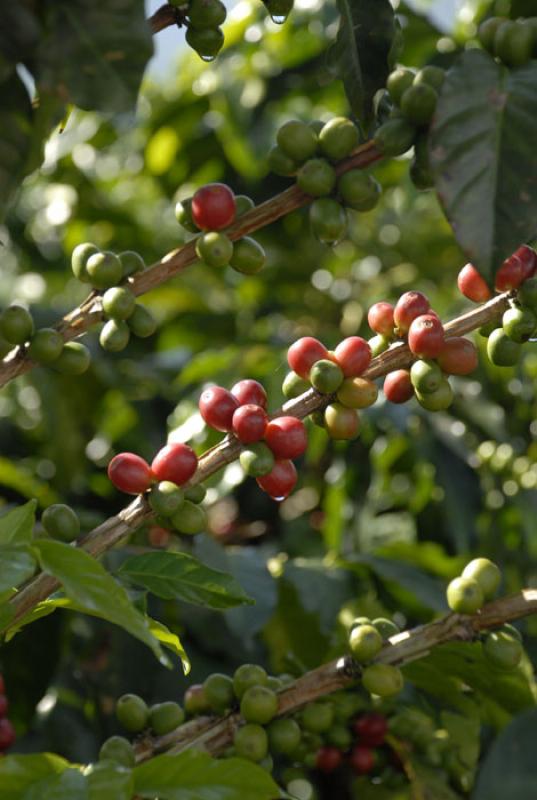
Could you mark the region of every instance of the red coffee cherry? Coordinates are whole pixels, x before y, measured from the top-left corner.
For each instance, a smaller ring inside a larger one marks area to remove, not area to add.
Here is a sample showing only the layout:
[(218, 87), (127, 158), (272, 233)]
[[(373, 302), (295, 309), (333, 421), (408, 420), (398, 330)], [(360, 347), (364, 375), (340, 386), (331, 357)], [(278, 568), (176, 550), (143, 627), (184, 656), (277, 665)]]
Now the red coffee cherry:
[(336, 359), (346, 378), (360, 376), (367, 368), (371, 360), (371, 348), (366, 340), (357, 336), (351, 336), (339, 343), (334, 351)]
[(159, 451), (153, 460), (151, 467), (154, 476), (160, 481), (169, 481), (179, 486), (187, 482), (194, 474), (197, 468), (198, 460), (196, 454), (188, 445), (181, 443), (173, 443), (165, 446)]
[(148, 530), (148, 539), (150, 544), (154, 547), (165, 548), (170, 544), (171, 534), (169, 530), (163, 527), (154, 525)]
[(389, 337), (393, 334), (394, 326), (394, 306), (386, 301), (382, 301), (374, 304), (369, 310), (367, 319), (369, 326), (373, 331), (384, 336)]
[(9, 706), (9, 703), (7, 698), (5, 694), (0, 694), (0, 718), (6, 717)]
[(232, 421), (234, 413), (239, 406), (239, 402), (236, 397), (224, 388), (217, 386), (213, 386), (203, 392), (200, 397), (199, 404), (199, 409), (202, 417), (207, 424), (214, 429), (223, 432), (229, 432), (232, 428)]
[(267, 426), (265, 432), (265, 439), (266, 443), (277, 459), (291, 459), (296, 458), (304, 453), (307, 447), (307, 433), (304, 425), (302, 421), (295, 417), (289, 416), (283, 416), (270, 421)]
[(520, 261), (522, 265), (523, 276), (523, 281), (524, 281), (533, 276), (537, 270), (537, 254), (534, 249), (527, 245), (523, 245), (516, 250), (514, 254)]
[(503, 263), (496, 274), (495, 279), (495, 289), (502, 292), (517, 288), (525, 280), (526, 274), (526, 268), (523, 264), (521, 258), (514, 254), (507, 259)]
[(322, 343), (313, 337), (302, 337), (293, 344), (289, 349), (287, 355), (288, 364), (292, 370), (304, 379), (308, 379), (310, 370), (314, 363), (320, 360), (329, 358), (328, 351)]
[(2, 674), (0, 674), (0, 694), (5, 694), (5, 682)]
[(15, 730), (11, 722), (6, 718), (2, 718), (0, 721), (0, 752), (8, 749), (15, 741), (16, 737)]
[(236, 383), (231, 389), (231, 393), (238, 401), (241, 406), (252, 404), (266, 408), (267, 402), (267, 395), (265, 389), (259, 382), (252, 379), (245, 379)]
[(463, 337), (452, 337), (445, 340), (444, 346), (436, 361), (444, 373), (455, 375), (466, 375), (471, 373), (477, 368), (478, 362), (478, 358), (477, 349), (471, 341)]
[(372, 771), (375, 765), (375, 757), (373, 752), (370, 748), (360, 744), (357, 744), (352, 750), (349, 759), (350, 765), (352, 769), (356, 774), (361, 775), (366, 774)]
[(356, 720), (353, 727), (361, 745), (372, 747), (379, 747), (384, 743), (385, 737), (388, 731), (388, 726), (386, 718), (381, 714), (374, 712), (370, 712), (365, 714)]
[(333, 746), (324, 746), (319, 749), (316, 754), (315, 764), (316, 768), (325, 773), (328, 774), (334, 771), (342, 764), (343, 756), (341, 750)]
[(413, 386), (411, 382), (410, 373), (408, 370), (401, 369), (390, 372), (386, 377), (384, 382), (383, 389), (386, 399), (393, 403), (399, 404), (404, 403), (411, 399), (414, 395)]
[(457, 284), (460, 291), (463, 295), (474, 302), (480, 303), (486, 301), (491, 298), (492, 294), (485, 280), (474, 266), (468, 262), (460, 271), (457, 278)]
[(284, 459), (276, 461), (272, 470), (264, 476), (256, 479), (259, 486), (270, 495), (273, 499), (284, 499), (290, 494), (297, 482), (297, 474), (296, 469), (292, 461)]
[(408, 333), (408, 344), (410, 349), (413, 353), (421, 358), (435, 358), (440, 354), (444, 347), (445, 342), (443, 325), (435, 314), (425, 314), (414, 319), (410, 326)]
[(108, 477), (117, 489), (129, 494), (141, 494), (148, 490), (153, 480), (153, 474), (149, 465), (144, 459), (137, 455), (132, 453), (122, 453), (115, 456), (110, 462), (108, 466)]
[(233, 221), (235, 217), (236, 205), (234, 193), (227, 185), (220, 183), (211, 183), (201, 188), (193, 195), (191, 204), (192, 218), (195, 224), (202, 230), (216, 231), (228, 227)]
[(260, 405), (248, 404), (242, 405), (234, 412), (232, 420), (232, 430), (236, 437), (243, 443), (251, 443), (260, 441), (264, 436), (268, 421), (268, 417), (265, 411)]
[(400, 333), (404, 334), (408, 331), (413, 320), (429, 311), (430, 305), (426, 296), (420, 292), (416, 291), (410, 291), (401, 295), (394, 309), (394, 322)]

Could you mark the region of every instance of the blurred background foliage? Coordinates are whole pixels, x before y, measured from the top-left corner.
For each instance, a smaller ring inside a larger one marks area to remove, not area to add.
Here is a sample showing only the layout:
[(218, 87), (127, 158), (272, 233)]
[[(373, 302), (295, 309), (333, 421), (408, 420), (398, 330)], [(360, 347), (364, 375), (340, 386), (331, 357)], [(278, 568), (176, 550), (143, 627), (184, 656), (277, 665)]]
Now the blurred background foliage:
[[(215, 670), (228, 672), (246, 659), (297, 675), (342, 651), (342, 625), (351, 613), (394, 615), (406, 626), (428, 621), (445, 608), (444, 587), (470, 555), (485, 554), (502, 564), (505, 593), (536, 584), (537, 432), (535, 390), (537, 352), (528, 347), (518, 368), (498, 369), (485, 360), (469, 379), (455, 379), (456, 401), (448, 413), (427, 414), (414, 403), (399, 408), (380, 401), (364, 414), (361, 438), (349, 444), (331, 442), (319, 428), (310, 427), (310, 448), (300, 464), (298, 490), (278, 506), (233, 464), (209, 482), (210, 532), (190, 545), (172, 537), (169, 547), (191, 549), (205, 562), (233, 573), (257, 604), (219, 614), (173, 603), (155, 602), (152, 614), (179, 632), (193, 663), (191, 676), (158, 667), (150, 653), (124, 633), (95, 620), (60, 611), (26, 629), (2, 649), (1, 657), (22, 752), (48, 748), (76, 760), (93, 759), (101, 741), (114, 730), (113, 699), (125, 691), (141, 692), (149, 701), (181, 697), (186, 686)], [(281, 403), (287, 348), (297, 337), (311, 333), (331, 347), (348, 334), (370, 335), (365, 320), (369, 305), (415, 288), (425, 292), (443, 319), (453, 317), (468, 307), (455, 290), (461, 256), (434, 194), (415, 192), (403, 157), (373, 168), (385, 191), (377, 210), (354, 216), (350, 238), (331, 248), (313, 240), (305, 211), (298, 211), (257, 234), (268, 255), (267, 268), (253, 278), (196, 265), (144, 298), (159, 320), (159, 332), (149, 340), (135, 340), (118, 356), (100, 351), (95, 331), (85, 338), (94, 355), (90, 372), (73, 380), (39, 368), (11, 383), (0, 395), (0, 492), (4, 510), (35, 495), (42, 507), (59, 500), (76, 508), (87, 531), (125, 504), (105, 475), (110, 456), (126, 449), (151, 458), (170, 432), (202, 452), (218, 440), (197, 415), (197, 398), (208, 381), (229, 387), (243, 376), (263, 381), (274, 409)], [(267, 172), (266, 156), (279, 125), (289, 118), (324, 119), (348, 111), (341, 83), (333, 77), (329, 50), (338, 25), (334, 4), (300, 0), (285, 26), (274, 25), (259, 5), (241, 0), (230, 9), (224, 52), (210, 65), (182, 46), (182, 33), (174, 31), (175, 52), (149, 70), (135, 115), (103, 116), (74, 110), (63, 133), (50, 137), (43, 167), (26, 179), (1, 231), (1, 304), (16, 300), (31, 304), (38, 326), (51, 324), (84, 298), (84, 288), (70, 275), (70, 251), (87, 239), (103, 248), (140, 250), (148, 265), (182, 243), (184, 235), (174, 219), (174, 204), (208, 181), (223, 181), (261, 203), (290, 184)], [(477, 22), (486, 11), (522, 13), (523, 2), (413, 2), (397, 6), (405, 36), (404, 65), (446, 65), (475, 34)], [(111, 567), (149, 544), (151, 534), (145, 529), (107, 559)], [(534, 698), (506, 702), (501, 715), (490, 714), (486, 722), (498, 726)], [(537, 622), (522, 623), (530, 655), (537, 657)], [(450, 704), (422, 675), (429, 703)], [(408, 672), (420, 686), (419, 669)]]

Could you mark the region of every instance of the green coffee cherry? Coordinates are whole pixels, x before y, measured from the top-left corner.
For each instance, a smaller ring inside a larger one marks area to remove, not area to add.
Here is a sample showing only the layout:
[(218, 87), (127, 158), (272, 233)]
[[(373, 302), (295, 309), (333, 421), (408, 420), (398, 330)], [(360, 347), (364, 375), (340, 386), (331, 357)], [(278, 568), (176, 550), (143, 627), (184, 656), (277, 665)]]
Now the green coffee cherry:
[(59, 332), (52, 328), (41, 328), (36, 331), (31, 340), (28, 350), (28, 354), (31, 359), (39, 364), (46, 365), (56, 361), (62, 352), (64, 342), (62, 337)]
[(266, 683), (267, 687), (271, 689), (276, 692), (280, 691), (284, 687), (284, 683), (280, 677), (274, 676), (267, 676), (267, 681)]
[(378, 395), (378, 390), (377, 386), (373, 381), (360, 377), (348, 378), (344, 380), (337, 392), (337, 401), (348, 408), (359, 409), (367, 408), (376, 402)]
[(92, 286), (98, 289), (107, 289), (120, 283), (123, 276), (123, 270), (121, 262), (117, 255), (109, 251), (104, 251), (90, 256), (86, 264), (86, 269)]
[(365, 689), (372, 694), (382, 697), (388, 697), (399, 693), (402, 689), (404, 685), (404, 679), (400, 669), (391, 665), (380, 663), (375, 663), (368, 666), (363, 670), (362, 677), (362, 683)]
[(49, 535), (62, 541), (69, 542), (77, 538), (80, 533), (80, 522), (74, 510), (67, 505), (63, 504), (55, 504), (48, 507), (43, 513), (41, 518), (41, 522), (44, 528)]
[(498, 319), (494, 319), (480, 327), (478, 330), (479, 335), (484, 338), (488, 338), (492, 332), (498, 328)]
[(21, 345), (28, 341), (32, 336), (34, 332), (34, 324), (33, 319), (29, 311), (25, 308), (17, 304), (12, 304), (1, 313), (0, 318), (0, 333), (7, 342), (14, 345)]
[(523, 649), (521, 642), (504, 631), (501, 630), (489, 633), (485, 636), (483, 646), (483, 652), (485, 657), (491, 664), (500, 669), (510, 670), (517, 667), (522, 657)]
[(345, 205), (355, 210), (363, 212), (371, 210), (377, 205), (381, 192), (380, 184), (371, 176), (358, 169), (353, 169), (343, 174), (338, 180), (337, 189), (340, 196)]
[(519, 361), (521, 352), (521, 345), (510, 339), (502, 328), (497, 328), (488, 336), (487, 347), (487, 354), (491, 362), (497, 366), (513, 366)]
[(146, 338), (152, 335), (157, 330), (157, 323), (151, 312), (144, 306), (140, 304), (136, 304), (134, 311), (128, 319), (128, 325), (131, 332), (136, 336), (140, 338)]
[(301, 163), (309, 159), (317, 152), (318, 144), (318, 139), (316, 134), (308, 124), (300, 121), (293, 120), (282, 125), (278, 131), (276, 139), (278, 146), (286, 156), (296, 162)]
[(125, 278), (142, 271), (145, 269), (145, 263), (141, 255), (134, 251), (125, 251), (118, 254), (118, 257), (122, 266), (123, 278)]
[(324, 415), (324, 427), (331, 438), (337, 440), (351, 440), (356, 438), (359, 434), (360, 424), (358, 413), (355, 409), (348, 408), (340, 403), (331, 403), (325, 408)]
[(453, 401), (453, 391), (449, 382), (446, 378), (443, 378), (438, 388), (432, 392), (422, 393), (416, 390), (416, 398), (421, 406), (426, 410), (435, 412), (445, 410), (450, 407)]
[(266, 686), (268, 678), (267, 674), (264, 668), (258, 665), (252, 664), (242, 664), (235, 672), (233, 678), (233, 686), (236, 697), (240, 700), (248, 689), (255, 686)]
[(339, 366), (333, 362), (327, 359), (322, 359), (314, 363), (310, 371), (309, 379), (314, 388), (318, 391), (324, 394), (330, 394), (337, 391), (342, 385), (344, 378), (343, 372)]
[(537, 327), (537, 316), (528, 308), (513, 307), (506, 310), (502, 318), (502, 327), (505, 334), (515, 342), (520, 343), (527, 341), (530, 338)]
[(413, 81), (414, 85), (418, 85), (424, 83), (430, 86), (438, 92), (441, 88), (445, 79), (445, 70), (440, 67), (432, 65), (428, 65), (418, 71)]
[(302, 191), (311, 196), (318, 197), (330, 194), (334, 188), (336, 181), (336, 173), (332, 166), (324, 159), (317, 158), (308, 160), (300, 169), (297, 176), (297, 184)]
[(474, 578), (464, 577), (461, 576), (451, 581), (447, 589), (447, 601), (449, 606), (454, 612), (468, 614), (474, 614), (481, 608), (484, 602), (484, 597), (482, 589), (478, 582)]
[[(518, 299), (522, 306), (526, 306), (535, 313), (537, 313), (537, 277), (531, 277), (522, 283), (518, 290)], [(537, 39), (537, 33), (536, 35), (536, 41)]]
[(189, 488), (184, 491), (184, 499), (196, 504), (202, 503), (206, 495), (207, 490), (202, 484), (198, 484), (194, 486)]
[(521, 66), (525, 64), (531, 59), (533, 50), (534, 34), (532, 28), (520, 21), (512, 21), (508, 20), (498, 27), (494, 39), (494, 54), (508, 66), (513, 67)]
[(494, 54), (495, 46), (495, 37), (499, 27), (505, 23), (506, 19), (502, 17), (490, 17), (478, 26), (478, 39), (484, 49), (486, 49), (489, 53)]
[(197, 256), (208, 265), (212, 267), (223, 267), (228, 265), (233, 253), (233, 245), (231, 241), (225, 234), (215, 231), (211, 231), (201, 235), (197, 240), (195, 248)]
[(110, 352), (118, 352), (124, 349), (128, 344), (130, 337), (130, 329), (127, 323), (123, 320), (110, 319), (106, 322), (101, 331), (99, 337), (99, 342), (102, 348)]
[(190, 0), (188, 7), (188, 15), (190, 24), (195, 28), (199, 29), (210, 28), (216, 28), (223, 24), (226, 18), (227, 14), (225, 5), (219, 0)]
[(302, 734), (298, 723), (293, 719), (277, 719), (270, 723), (268, 730), (268, 739), (270, 748), (274, 753), (291, 756), (300, 743)]
[(185, 714), (180, 705), (175, 702), (170, 701), (166, 701), (161, 703), (153, 705), (149, 711), (149, 725), (157, 736), (165, 735), (180, 726), (184, 720)]
[(207, 527), (207, 515), (204, 509), (198, 505), (185, 499), (178, 509), (171, 518), (171, 522), (175, 530), (184, 534), (194, 535), (203, 532)]
[(136, 304), (136, 298), (133, 292), (125, 287), (122, 286), (118, 287), (113, 287), (105, 291), (102, 299), (103, 311), (109, 317), (118, 320), (125, 320), (129, 318), (134, 311)]
[(186, 34), (186, 41), (200, 56), (203, 60), (212, 60), (218, 53), (221, 49), (224, 43), (224, 34), (220, 28), (208, 28), (198, 29), (188, 26)]
[(390, 639), (391, 637), (396, 635), (400, 633), (400, 629), (392, 620), (385, 618), (376, 618), (371, 623), (376, 629), (384, 640)]
[(87, 262), (90, 257), (100, 252), (98, 247), (91, 243), (83, 243), (76, 246), (72, 252), (71, 261), (71, 265), (73, 273), (78, 280), (85, 283), (90, 283), (91, 281), (90, 277), (87, 271)]
[(360, 138), (359, 131), (352, 121), (344, 117), (335, 117), (324, 125), (319, 135), (319, 142), (321, 150), (325, 156), (334, 161), (338, 161), (349, 156), (354, 149), (358, 145)]
[(245, 195), (236, 195), (235, 198), (236, 209), (235, 212), (235, 219), (243, 215), (254, 208), (255, 208), (255, 203), (249, 196)]
[(261, 270), (265, 264), (266, 260), (266, 255), (262, 246), (254, 239), (250, 237), (243, 237), (234, 243), (232, 255), (229, 262), (231, 267), (240, 273), (250, 275), (255, 274)]
[(464, 569), (461, 577), (474, 579), (480, 586), (485, 599), (491, 599), (495, 594), (498, 589), (501, 582), (501, 573), (499, 567), (493, 562), (486, 558), (476, 558), (469, 562)]
[(53, 366), (56, 371), (69, 375), (79, 375), (84, 373), (89, 367), (91, 360), (91, 356), (87, 347), (81, 343), (77, 342), (66, 342), (63, 346), (60, 356), (53, 362)]
[(411, 70), (403, 68), (398, 68), (388, 75), (386, 86), (393, 101), (396, 105), (399, 105), (403, 94), (413, 83), (415, 75)]
[(349, 644), (351, 652), (354, 658), (361, 663), (366, 663), (374, 658), (382, 648), (383, 644), (382, 637), (376, 628), (371, 625), (365, 624), (353, 628), (350, 633), (349, 638)]
[(291, 370), (286, 376), (282, 385), (282, 392), (286, 398), (291, 399), (299, 396), (305, 392), (310, 388), (310, 383)]
[(312, 733), (319, 734), (327, 732), (332, 726), (334, 718), (334, 707), (331, 702), (317, 701), (306, 706), (302, 713), (302, 726), (304, 730)]
[(133, 746), (126, 738), (119, 736), (112, 736), (103, 743), (99, 751), (99, 761), (109, 760), (129, 769), (135, 766), (135, 755)]
[(276, 693), (272, 690), (265, 686), (251, 686), (243, 694), (240, 704), (240, 712), (244, 719), (248, 722), (264, 725), (268, 724), (278, 712), (278, 699)]
[(233, 704), (235, 699), (233, 688), (233, 681), (229, 676), (219, 673), (214, 673), (207, 677), (203, 684), (203, 689), (207, 700), (212, 710), (217, 713), (222, 714), (229, 710)]
[(437, 93), (431, 86), (426, 83), (414, 83), (410, 88), (406, 89), (401, 98), (401, 110), (405, 118), (415, 125), (423, 125), (428, 123), (434, 114), (438, 97)]
[(310, 207), (309, 214), (310, 223), (314, 234), (319, 241), (328, 244), (332, 244), (338, 241), (345, 235), (347, 226), (347, 217), (343, 208), (337, 201), (331, 198), (319, 198), (312, 203)]
[(187, 231), (193, 233), (198, 233), (199, 229), (192, 219), (192, 213), (191, 209), (192, 199), (191, 197), (181, 201), (177, 202), (175, 208), (175, 216), (178, 223)]
[(255, 762), (260, 762), (266, 757), (268, 750), (268, 738), (264, 729), (259, 725), (250, 723), (239, 728), (235, 732), (233, 741), (237, 756)]
[(136, 694), (125, 694), (118, 699), (116, 706), (116, 716), (121, 725), (128, 731), (132, 733), (137, 733), (147, 727), (149, 716), (149, 710), (144, 700)]
[(414, 158), (410, 166), (409, 175), (414, 185), (418, 190), (423, 191), (430, 189), (434, 186), (434, 178), (431, 171), (421, 164)]
[(411, 365), (410, 375), (412, 384), (417, 391), (423, 394), (428, 394), (437, 391), (445, 380), (442, 371), (436, 362), (432, 361), (418, 360)]
[(397, 118), (389, 120), (381, 125), (376, 131), (374, 135), (374, 141), (377, 148), (380, 152), (387, 156), (396, 156), (401, 155), (408, 151), (413, 144), (416, 134), (416, 129), (410, 122), (402, 118)]
[(351, 746), (353, 739), (351, 732), (344, 724), (334, 724), (327, 734), (327, 739), (329, 743), (340, 749), (345, 751)]
[(324, 411), (315, 411), (309, 415), (309, 418), (313, 424), (325, 430), (326, 430), (326, 426), (325, 417)]
[(276, 174), (276, 175), (288, 177), (293, 175), (297, 172), (299, 165), (295, 160), (286, 155), (282, 149), (278, 145), (274, 145), (270, 150), (268, 156), (268, 163), (270, 170)]
[(178, 511), (184, 500), (183, 492), (174, 483), (167, 481), (162, 481), (153, 486), (149, 494), (149, 504), (155, 513), (168, 518)]
[(209, 713), (211, 708), (205, 694), (205, 690), (201, 684), (192, 684), (186, 691), (184, 697), (184, 709), (188, 715), (192, 716)]
[(378, 334), (367, 340), (371, 350), (372, 358), (376, 357), (387, 350), (390, 346), (390, 340), (386, 337), (381, 334)]
[(263, 443), (256, 443), (251, 445), (240, 453), (239, 459), (240, 463), (246, 474), (252, 477), (260, 477), (267, 474), (272, 470), (275, 461), (274, 456), (268, 446)]

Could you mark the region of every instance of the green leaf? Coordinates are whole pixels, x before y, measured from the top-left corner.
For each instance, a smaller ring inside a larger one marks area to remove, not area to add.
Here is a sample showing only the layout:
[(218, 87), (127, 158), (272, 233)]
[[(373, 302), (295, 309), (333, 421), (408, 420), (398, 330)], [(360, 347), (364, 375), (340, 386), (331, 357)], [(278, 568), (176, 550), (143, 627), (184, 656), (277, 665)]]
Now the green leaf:
[(68, 762), (56, 755), (49, 753), (43, 753), (35, 755), (9, 755), (0, 759), (0, 787), (2, 800), (20, 800), (24, 792), (31, 784), (49, 776), (62, 773), (69, 766)]
[(45, 33), (41, 39), (37, 57), (40, 91), (60, 95), (65, 102), (71, 102), (84, 109), (116, 112), (133, 111), (146, 64), (153, 52), (151, 31), (145, 17), (143, 0), (109, 0), (105, 3), (97, 3), (93, 0), (57, 0), (47, 5)]
[(22, 800), (89, 800), (87, 790), (87, 782), (85, 777), (79, 770), (73, 769), (67, 769), (59, 775), (50, 776), (31, 785), (24, 793)]
[(341, 17), (333, 53), (337, 61), (338, 75), (342, 79), (347, 97), (353, 112), (366, 128), (372, 118), (373, 106), (373, 97), (378, 90), (384, 87), (389, 71), (389, 62), (390, 52), (396, 31), (393, 8), (388, 0), (336, 0)]
[(164, 664), (167, 660), (158, 641), (151, 632), (147, 621), (141, 613), (135, 609), (126, 592), (106, 571), (99, 562), (80, 548), (51, 540), (40, 540), (35, 543), (42, 569), (57, 578), (62, 584), (66, 594), (80, 610), (97, 615), (108, 621), (118, 625), (149, 646), (160, 661)]
[(445, 596), (445, 590), (441, 582), (431, 577), (421, 570), (407, 563), (403, 562), (366, 554), (362, 554), (342, 563), (349, 568), (359, 564), (365, 564), (380, 577), (401, 587), (406, 590), (419, 600), (423, 605), (437, 611), (446, 611), (447, 607)]
[(527, 800), (535, 796), (535, 788), (537, 784), (537, 760), (535, 756), (535, 732), (537, 728), (537, 709), (531, 709), (513, 720), (494, 742), (479, 772), (476, 786), (471, 800)]
[(133, 582), (146, 588), (154, 594), (165, 599), (176, 599), (214, 609), (224, 609), (244, 604), (252, 604), (254, 601), (246, 595), (239, 584), (232, 576), (220, 571), (209, 568), (190, 555), (174, 552), (153, 552), (130, 557), (123, 563), (119, 571), (120, 577), (125, 577)]
[(24, 505), (16, 508), (4, 515), (0, 517), (0, 545), (15, 544), (29, 544), (32, 540), (33, 529), (35, 521), (35, 512), (37, 504), (37, 500), (31, 500)]
[(178, 636), (167, 628), (165, 625), (154, 619), (147, 617), (150, 631), (161, 643), (181, 659), (183, 670), (185, 675), (189, 674), (191, 667), (191, 663), (184, 649)]
[(11, 546), (0, 546), (0, 592), (5, 592), (18, 586), (33, 575), (36, 565), (35, 560), (28, 546)]
[(92, 766), (92, 771), (87, 775), (89, 793), (88, 794), (88, 800), (131, 800), (134, 793), (134, 783), (132, 770), (122, 767), (111, 762), (100, 762)]
[(431, 129), (430, 151), (437, 192), (458, 242), (468, 257), (490, 283), (503, 260), (537, 232), (537, 163), (533, 145), (537, 137), (537, 62), (533, 61), (523, 67), (510, 70), (497, 63), (491, 56), (480, 50), (470, 50), (462, 55), (447, 74)]
[(25, 166), (31, 150), (31, 135), (32, 109), (29, 95), (24, 85), (16, 73), (12, 73), (0, 86), (0, 95), (2, 99), (2, 124), (0, 130), (0, 210), (4, 208), (8, 199), (26, 173)]
[(143, 798), (153, 798), (157, 795), (170, 800), (272, 800), (279, 795), (279, 789), (267, 772), (259, 766), (237, 758), (216, 760), (204, 753), (190, 750), (176, 755), (160, 755), (135, 768), (134, 772), (135, 792)]

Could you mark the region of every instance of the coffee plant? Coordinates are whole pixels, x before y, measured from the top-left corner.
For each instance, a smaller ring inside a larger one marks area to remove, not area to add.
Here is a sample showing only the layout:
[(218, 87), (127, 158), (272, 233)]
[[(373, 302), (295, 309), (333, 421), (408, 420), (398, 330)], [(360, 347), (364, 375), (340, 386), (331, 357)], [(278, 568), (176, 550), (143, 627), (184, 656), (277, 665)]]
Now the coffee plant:
[(537, 376), (537, 19), (531, 0), (485, 0), (453, 9), (435, 0), (338, 0), (322, 4), (288, 0), (144, 2), (140, 0), (22, 0), (0, 9), (0, 229), (2, 282), (0, 288), (0, 792), (2, 800), (251, 800), (527, 800), (536, 792), (537, 610), (535, 525), (537, 477), (535, 380)]

